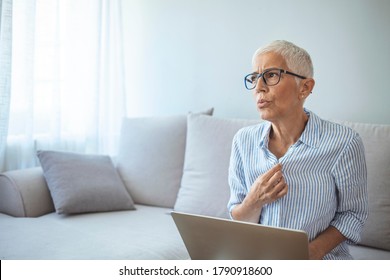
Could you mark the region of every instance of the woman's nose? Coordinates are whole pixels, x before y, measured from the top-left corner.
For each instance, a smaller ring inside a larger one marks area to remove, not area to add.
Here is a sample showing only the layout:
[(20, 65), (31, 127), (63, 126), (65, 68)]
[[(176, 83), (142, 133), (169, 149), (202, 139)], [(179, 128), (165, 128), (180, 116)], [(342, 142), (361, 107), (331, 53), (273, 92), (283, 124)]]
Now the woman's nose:
[(265, 91), (265, 90), (267, 86), (262, 77), (258, 78), (258, 79), (256, 83), (255, 90), (256, 93), (262, 92), (260, 91)]

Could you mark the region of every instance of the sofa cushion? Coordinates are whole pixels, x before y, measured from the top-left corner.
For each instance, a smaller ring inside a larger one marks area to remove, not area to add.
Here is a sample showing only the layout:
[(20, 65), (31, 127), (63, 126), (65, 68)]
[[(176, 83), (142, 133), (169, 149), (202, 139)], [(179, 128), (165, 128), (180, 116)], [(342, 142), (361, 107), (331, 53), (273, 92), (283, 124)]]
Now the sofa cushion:
[(56, 212), (60, 214), (69, 214), (89, 212), (93, 212), (135, 209), (133, 202), (118, 174), (109, 156), (79, 154), (54, 151), (38, 151), (37, 155), (40, 161), (47, 184), (55, 206)]
[(390, 260), (390, 251), (380, 249), (361, 245), (356, 245), (348, 244), (348, 247), (351, 254), (354, 260)]
[(390, 224), (389, 220), (390, 214), (390, 131), (390, 125), (367, 124), (342, 121), (336, 121), (342, 124), (346, 125), (358, 132), (362, 139), (365, 149), (367, 167), (367, 171), (369, 210), (369, 216), (364, 227), (360, 244), (377, 248), (390, 250)]
[(188, 115), (188, 127), (184, 169), (180, 188), (174, 209), (177, 211), (219, 217), (224, 218), (228, 218), (227, 204), (230, 196), (230, 189), (228, 183), (228, 171), (232, 141), (235, 134), (242, 127), (259, 123), (259, 120), (247, 120), (225, 119), (212, 117), (201, 115)]
[[(123, 121), (122, 128), (119, 151), (117, 159), (117, 168), (135, 203), (140, 204), (173, 208), (180, 185), (181, 178), (183, 173), (184, 155), (186, 142), (187, 122), (187, 115), (178, 115), (176, 116), (134, 118), (128, 118)], [(212, 114), (213, 108), (199, 114)]]
[[(137, 211), (126, 211), (104, 212), (64, 216), (53, 213), (34, 219), (16, 218), (0, 213), (0, 260), (6, 260), (131, 260), (161, 260), (189, 259), (189, 255), (171, 216), (167, 214), (167, 209), (142, 205), (136, 205)], [(88, 279), (92, 277), (79, 277), (73, 279)], [(46, 276), (39, 279), (48, 279)]]

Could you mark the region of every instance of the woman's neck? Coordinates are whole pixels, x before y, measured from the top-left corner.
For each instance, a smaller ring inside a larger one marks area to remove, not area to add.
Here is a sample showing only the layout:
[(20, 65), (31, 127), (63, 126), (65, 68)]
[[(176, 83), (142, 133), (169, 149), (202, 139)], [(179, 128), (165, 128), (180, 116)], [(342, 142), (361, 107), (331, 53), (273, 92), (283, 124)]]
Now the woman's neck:
[(272, 122), (272, 125), (269, 137), (269, 147), (270, 151), (274, 153), (278, 158), (282, 157), (287, 151), (290, 146), (297, 142), (305, 128), (308, 118), (307, 114), (303, 110), (302, 113), (298, 114), (294, 117), (290, 116), (290, 117), (283, 120)]

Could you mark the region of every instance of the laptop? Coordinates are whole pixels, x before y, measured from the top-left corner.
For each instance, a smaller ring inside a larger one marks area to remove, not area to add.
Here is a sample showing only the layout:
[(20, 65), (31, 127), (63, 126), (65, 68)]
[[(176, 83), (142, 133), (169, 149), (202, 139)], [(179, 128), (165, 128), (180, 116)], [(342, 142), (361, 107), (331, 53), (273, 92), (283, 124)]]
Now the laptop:
[(192, 260), (303, 260), (308, 259), (308, 239), (307, 235), (304, 231), (273, 227), (256, 224), (206, 216), (173, 211), (171, 214), (189, 254)]

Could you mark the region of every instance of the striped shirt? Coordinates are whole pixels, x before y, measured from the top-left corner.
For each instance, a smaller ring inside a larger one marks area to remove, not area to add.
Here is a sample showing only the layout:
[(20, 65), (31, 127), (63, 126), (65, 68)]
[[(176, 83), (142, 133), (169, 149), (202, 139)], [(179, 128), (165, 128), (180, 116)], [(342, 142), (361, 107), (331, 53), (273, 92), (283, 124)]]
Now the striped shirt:
[(259, 223), (271, 226), (303, 230), (308, 234), (309, 241), (313, 240), (322, 232), (330, 226), (337, 228), (347, 239), (326, 255), (323, 259), (351, 259), (346, 242), (355, 243), (359, 241), (363, 225), (368, 216), (367, 175), (364, 148), (360, 136), (350, 128), (338, 124), (323, 120), (313, 113), (305, 109), (309, 119), (303, 132), (297, 142), (279, 159), (269, 151), (268, 145), (271, 122), (263, 122), (257, 125), (246, 127), (237, 132), (233, 140), (229, 171), (229, 182), (231, 193), (230, 199), (227, 206), (230, 214), (234, 207), (243, 201), (250, 188), (259, 175), (263, 174), (276, 164), (281, 162), (283, 175), (288, 186), (288, 193), (283, 197), (262, 207)]

